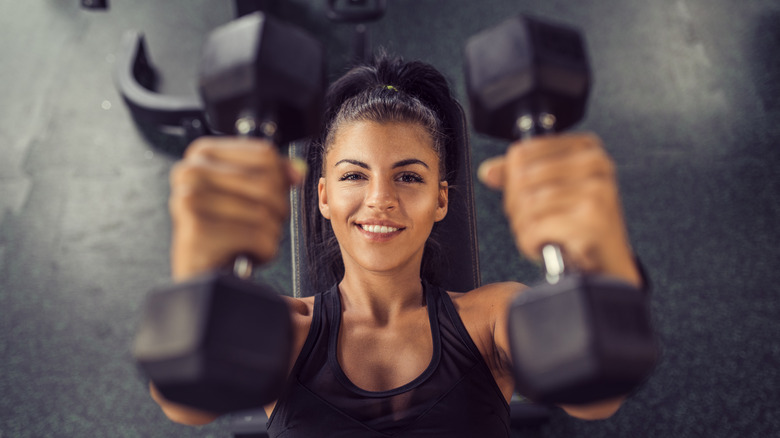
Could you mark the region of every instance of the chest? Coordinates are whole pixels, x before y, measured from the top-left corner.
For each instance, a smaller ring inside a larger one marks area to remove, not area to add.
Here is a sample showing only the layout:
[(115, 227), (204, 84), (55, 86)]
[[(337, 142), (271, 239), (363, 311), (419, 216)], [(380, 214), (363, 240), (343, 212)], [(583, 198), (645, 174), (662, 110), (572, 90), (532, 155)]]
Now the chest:
[(431, 364), (434, 352), (434, 335), (427, 312), (423, 309), (419, 312), (413, 312), (391, 323), (376, 324), (345, 314), (339, 330), (336, 351), (339, 364), (347, 378), (359, 388), (369, 391), (385, 391), (403, 386), (420, 376)]
[(295, 368), (296, 374), (270, 419), (269, 428), (271, 435), (295, 432), (299, 436), (326, 436), (330, 435), (372, 437), (400, 436), (411, 437), (437, 437), (508, 436), (509, 411), (504, 398), (496, 389), (492, 377), (478, 356), (475, 347), (464, 339), (460, 319), (453, 317), (454, 309), (438, 305), (438, 312), (422, 313), (399, 324), (368, 325), (357, 319), (351, 320), (348, 310), (340, 314), (329, 309), (310, 337)]

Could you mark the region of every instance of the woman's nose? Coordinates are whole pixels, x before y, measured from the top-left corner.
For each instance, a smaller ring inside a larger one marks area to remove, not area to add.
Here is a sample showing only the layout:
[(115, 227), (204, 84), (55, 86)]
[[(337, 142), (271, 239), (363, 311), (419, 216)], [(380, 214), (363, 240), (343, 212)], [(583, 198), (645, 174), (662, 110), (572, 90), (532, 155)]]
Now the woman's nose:
[(371, 208), (382, 210), (389, 210), (395, 208), (398, 203), (397, 194), (393, 185), (391, 182), (382, 181), (374, 179), (370, 185), (367, 200), (367, 205)]

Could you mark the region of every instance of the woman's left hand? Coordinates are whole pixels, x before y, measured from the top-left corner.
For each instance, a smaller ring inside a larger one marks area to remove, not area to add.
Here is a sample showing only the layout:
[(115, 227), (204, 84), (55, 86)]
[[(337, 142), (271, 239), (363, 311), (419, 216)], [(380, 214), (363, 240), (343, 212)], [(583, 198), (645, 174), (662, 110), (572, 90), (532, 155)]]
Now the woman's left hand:
[(503, 191), (503, 206), (518, 248), (525, 256), (533, 260), (539, 260), (542, 246), (554, 242), (561, 246), (567, 261), (581, 271), (601, 273), (617, 277), (639, 286), (641, 281), (627, 236), (617, 187), (615, 165), (604, 149), (600, 139), (592, 134), (570, 134), (541, 136), (512, 144), (505, 155), (487, 160), (480, 167), (478, 174), (481, 181), (489, 187)]

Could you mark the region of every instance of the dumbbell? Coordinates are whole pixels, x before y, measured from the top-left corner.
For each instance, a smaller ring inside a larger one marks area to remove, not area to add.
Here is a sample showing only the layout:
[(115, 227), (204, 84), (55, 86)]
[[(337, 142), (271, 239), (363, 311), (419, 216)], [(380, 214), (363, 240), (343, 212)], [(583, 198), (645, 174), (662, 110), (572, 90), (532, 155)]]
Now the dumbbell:
[[(278, 398), (289, 370), (292, 329), (288, 308), (280, 296), (270, 287), (250, 281), (252, 266), (249, 257), (238, 255), (232, 271), (214, 272), (192, 280), (153, 291), (145, 300), (143, 317), (134, 342), (134, 357), (139, 367), (166, 399), (213, 413), (223, 413), (259, 407)], [(199, 87), (210, 126), (214, 132), (264, 137), (280, 144), (311, 135), (319, 124), (325, 87), (324, 52), (319, 42), (298, 29), (256, 13), (233, 21), (213, 31), (205, 43), (201, 60)]]
[[(658, 350), (649, 314), (649, 298), (645, 292), (616, 278), (579, 272), (566, 265), (560, 246), (553, 243), (543, 246), (541, 255), (547, 281), (522, 293), (511, 304), (508, 319), (508, 329), (516, 388), (519, 393), (539, 403), (564, 404), (581, 404), (627, 394), (642, 383), (655, 366)], [(577, 29), (520, 14), (470, 38), (465, 47), (465, 75), (474, 129), (480, 133), (512, 141), (567, 129), (583, 118), (590, 87), (591, 77), (583, 38)]]

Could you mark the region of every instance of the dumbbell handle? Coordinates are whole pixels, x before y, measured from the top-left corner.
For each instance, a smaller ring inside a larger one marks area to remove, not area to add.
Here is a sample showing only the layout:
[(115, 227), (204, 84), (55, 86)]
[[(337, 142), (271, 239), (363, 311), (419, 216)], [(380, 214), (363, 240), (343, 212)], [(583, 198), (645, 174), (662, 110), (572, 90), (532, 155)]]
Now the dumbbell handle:
[[(277, 126), (275, 122), (271, 121), (262, 122), (258, 127), (256, 120), (253, 116), (243, 116), (238, 119), (235, 124), (235, 132), (238, 136), (247, 137), (258, 137), (273, 141), (277, 131)], [(233, 273), (239, 278), (246, 280), (250, 278), (253, 272), (254, 266), (254, 262), (251, 257), (245, 254), (240, 254), (234, 259), (233, 268)]]
[[(525, 140), (535, 136), (554, 132), (556, 120), (554, 115), (544, 111), (536, 113), (529, 112), (524, 114), (517, 118), (515, 126), (516, 137), (522, 140)], [(558, 244), (553, 243), (549, 243), (544, 245), (541, 252), (542, 256), (542, 261), (546, 279), (551, 284), (556, 284), (565, 272), (566, 268), (561, 248)]]

